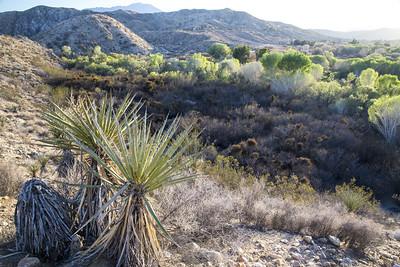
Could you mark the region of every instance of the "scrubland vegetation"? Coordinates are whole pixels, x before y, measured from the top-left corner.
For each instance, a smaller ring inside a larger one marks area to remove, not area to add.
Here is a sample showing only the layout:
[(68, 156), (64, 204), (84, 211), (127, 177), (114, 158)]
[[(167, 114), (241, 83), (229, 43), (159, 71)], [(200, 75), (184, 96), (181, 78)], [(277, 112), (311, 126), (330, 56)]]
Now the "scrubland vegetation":
[[(61, 197), (59, 211), (73, 219), (64, 221), (56, 215), (53, 222), (63, 232), (51, 235), (42, 230), (37, 234), (45, 238), (36, 240), (30, 235), (20, 235), (30, 231), (29, 224), (17, 224), (17, 242), (19, 249), (50, 258), (67, 259), (73, 264), (82, 266), (99, 256), (109, 257), (118, 266), (149, 266), (161, 257), (162, 246), (177, 234), (191, 236), (223, 232), (226, 227), (237, 225), (259, 230), (277, 230), (316, 237), (336, 236), (348, 247), (362, 253), (384, 238), (385, 212), (380, 209), (380, 200), (385, 201), (400, 193), (399, 163), (400, 85), (398, 69), (399, 61), (393, 56), (395, 49), (388, 47), (378, 56), (371, 47), (363, 58), (349, 58), (362, 50), (357, 43), (329, 50), (311, 43), (312, 53), (307, 54), (293, 48), (284, 51), (265, 49), (253, 51), (247, 46), (230, 47), (219, 43), (211, 46), (207, 52), (173, 58), (157, 54), (145, 56), (103, 53), (100, 47), (95, 47), (90, 55), (78, 56), (68, 47), (62, 47), (64, 70), (47, 68), (46, 85), (39, 90), (48, 93), (52, 103), (43, 116), (51, 132), (43, 141), (67, 156), (74, 156), (73, 163), (60, 173), (64, 185), (81, 185), (65, 194), (74, 199), (68, 201), (46, 187), (48, 195), (40, 200), (41, 205), (57, 206), (53, 200)], [(64, 245), (75, 235), (82, 236), (85, 248), (74, 252)], [(12, 175), (8, 167), (0, 166), (0, 184), (9, 181)], [(42, 157), (31, 171), (35, 178), (49, 159)], [(0, 195), (15, 195), (15, 187), (0, 187)], [(29, 187), (25, 184), (20, 197), (30, 197)], [(41, 224), (41, 217), (31, 216), (33, 225)], [(25, 211), (29, 216), (29, 207), (21, 206), (19, 216)], [(64, 238), (59, 245), (55, 238), (58, 234)], [(176, 229), (171, 235), (169, 228)]]

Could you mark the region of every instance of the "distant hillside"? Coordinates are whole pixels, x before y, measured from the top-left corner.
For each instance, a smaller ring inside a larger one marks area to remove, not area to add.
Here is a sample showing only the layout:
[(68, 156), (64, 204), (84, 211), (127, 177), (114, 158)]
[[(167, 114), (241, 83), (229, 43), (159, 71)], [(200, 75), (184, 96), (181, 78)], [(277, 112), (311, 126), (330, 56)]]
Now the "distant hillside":
[(240, 12), (227, 9), (221, 10), (182, 10), (174, 12), (169, 12), (150, 14), (138, 14), (133, 12), (120, 10), (112, 12), (106, 13), (118, 20), (141, 36), (154, 46), (166, 51), (175, 52), (183, 52), (200, 51), (205, 50), (212, 42), (222, 42), (232, 45), (243, 44), (247, 44), (254, 47), (259, 47), (268, 44), (286, 44), (295, 39), (306, 40), (324, 40), (330, 38), (314, 32), (301, 29), (291, 25), (278, 22), (272, 22), (266, 21), (256, 18), (245, 12)]
[(312, 30), (323, 35), (325, 35), (337, 38), (346, 39), (353, 39), (370, 41), (377, 40), (385, 40), (389, 41), (396, 40), (400, 40), (400, 29), (381, 28), (383, 29), (370, 30), (364, 31), (357, 31), (345, 32), (326, 30), (320, 29)]
[(136, 12), (141, 13), (153, 13), (162, 12), (161, 10), (150, 4), (138, 3), (133, 3), (133, 4), (125, 6), (117, 6), (106, 8), (107, 7), (102, 7), (90, 8), (89, 10), (96, 12), (109, 12), (119, 10), (127, 10)]
[(88, 51), (86, 50), (100, 44), (104, 52), (120, 52), (146, 54), (153, 48), (149, 44), (118, 21), (108, 16), (101, 14), (88, 15), (78, 16), (55, 25), (51, 30), (43, 32), (35, 36), (34, 39), (47, 46), (54, 49), (57, 54), (64, 44), (71, 46), (72, 50), (78, 53), (84, 53)]
[(12, 11), (8, 12), (0, 13), (0, 34), (17, 35), (21, 35), (31, 37), (41, 32), (51, 29), (58, 23), (67, 20), (76, 16), (84, 15), (90, 13), (90, 11), (80, 11), (75, 9), (67, 8), (55, 8), (44, 6), (36, 6), (36, 7), (29, 9), (25, 11)]
[(231, 45), (245, 44), (255, 47), (261, 47), (270, 44), (289, 44), (293, 39), (306, 40), (325, 40), (331, 38), (312, 31), (301, 29), (291, 25), (278, 22), (271, 22), (258, 19), (245, 12), (234, 11), (229, 9), (217, 10), (184, 10), (173, 12), (164, 12), (143, 14), (127, 10), (119, 10), (101, 13), (88, 10), (80, 11), (75, 9), (57, 8), (40, 6), (21, 12), (10, 12), (0, 13), (0, 34), (17, 35), (27, 36), (57, 50), (63, 45), (68, 45), (80, 52), (87, 50), (95, 44), (102, 46), (105, 51), (112, 52), (129, 53), (147, 50), (152, 46), (155, 51), (177, 54), (204, 51), (214, 42), (222, 42)]

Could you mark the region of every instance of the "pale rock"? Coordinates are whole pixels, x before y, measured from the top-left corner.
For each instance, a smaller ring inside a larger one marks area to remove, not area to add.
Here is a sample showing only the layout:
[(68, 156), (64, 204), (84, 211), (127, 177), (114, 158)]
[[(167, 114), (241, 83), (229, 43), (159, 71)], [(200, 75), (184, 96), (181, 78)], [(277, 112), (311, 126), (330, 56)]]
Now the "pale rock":
[(330, 235), (329, 234), (328, 239), (332, 245), (337, 246), (335, 247), (340, 247), (340, 239), (334, 236)]
[(400, 241), (400, 230), (398, 231), (397, 231), (393, 234), (393, 238), (398, 241)]
[(204, 258), (208, 261), (214, 264), (217, 264), (223, 261), (223, 257), (222, 254), (216, 251), (210, 250), (204, 250), (200, 251), (200, 256)]
[(303, 239), (307, 244), (312, 244), (313, 242), (313, 238), (310, 236), (304, 236)]
[(26, 257), (22, 259), (18, 262), (18, 263), (17, 267), (39, 267), (41, 264), (40, 260), (38, 258), (34, 257)]
[(186, 248), (189, 250), (193, 251), (197, 251), (200, 250), (200, 246), (194, 242), (192, 242), (188, 244)]
[(291, 253), (290, 254), (291, 258), (295, 260), (302, 260), (303, 258), (303, 256), (302, 255), (298, 253), (293, 252)]

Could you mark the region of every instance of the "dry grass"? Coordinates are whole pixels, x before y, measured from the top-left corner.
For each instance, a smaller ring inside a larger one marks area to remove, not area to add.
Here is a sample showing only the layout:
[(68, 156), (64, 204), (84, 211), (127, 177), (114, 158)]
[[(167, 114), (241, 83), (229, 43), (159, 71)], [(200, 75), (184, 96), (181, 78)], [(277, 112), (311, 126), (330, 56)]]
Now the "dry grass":
[(235, 191), (222, 187), (209, 178), (201, 178), (196, 181), (165, 189), (157, 193), (155, 197), (160, 200), (164, 221), (172, 227), (184, 232), (193, 234), (206, 232), (211, 233), (222, 230), (228, 224), (234, 224), (238, 223), (259, 229), (272, 229), (296, 233), (311, 235), (315, 237), (325, 237), (329, 235), (336, 235), (349, 246), (361, 251), (378, 240), (382, 232), (380, 226), (368, 219), (349, 213), (343, 205), (337, 202), (328, 202), (321, 197), (310, 204), (296, 202), (268, 195), (263, 185), (256, 183), (251, 186), (242, 186)]
[(0, 162), (0, 196), (12, 196), (16, 195), (23, 181), (23, 175), (21, 169), (16, 166), (12, 163), (8, 162)]

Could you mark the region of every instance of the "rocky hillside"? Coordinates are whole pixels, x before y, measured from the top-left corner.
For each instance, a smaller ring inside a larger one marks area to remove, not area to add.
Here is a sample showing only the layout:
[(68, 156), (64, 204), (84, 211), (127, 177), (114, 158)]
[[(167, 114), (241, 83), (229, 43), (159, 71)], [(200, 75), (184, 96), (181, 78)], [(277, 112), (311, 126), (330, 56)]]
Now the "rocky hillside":
[(20, 12), (15, 11), (0, 13), (0, 34), (17, 35), (21, 35), (29, 37), (32, 37), (41, 32), (51, 29), (60, 22), (71, 19), (76, 16), (88, 14), (91, 12), (87, 11), (80, 11), (75, 9), (67, 8), (55, 8), (44, 6), (38, 6), (28, 10)]
[(57, 58), (48, 50), (42, 47), (38, 44), (26, 38), (15, 38), (4, 36), (0, 36), (0, 126), (0, 162), (8, 162), (23, 167), (27, 172), (29, 164), (37, 158), (39, 154), (44, 153), (49, 150), (39, 145), (37, 140), (46, 135), (47, 131), (44, 126), (44, 122), (40, 119), (41, 109), (43, 105), (47, 100), (45, 96), (40, 92), (45, 88), (42, 78), (46, 76), (43, 66), (53, 68), (57, 68)]
[(108, 16), (100, 14), (93, 14), (74, 17), (58, 24), (50, 30), (42, 32), (32, 38), (52, 49), (57, 53), (64, 44), (68, 44), (74, 52), (81, 53), (89, 52), (86, 50), (99, 44), (105, 52), (119, 52), (145, 54), (149, 52), (153, 48), (149, 44), (118, 21)]
[(150, 49), (150, 44), (157, 51), (176, 53), (184, 53), (196, 51), (204, 51), (212, 42), (223, 42), (231, 45), (246, 44), (256, 47), (263, 46), (267, 44), (286, 44), (294, 39), (307, 40), (323, 40), (329, 38), (314, 32), (301, 29), (294, 26), (278, 22), (269, 22), (258, 19), (244, 12), (233, 11), (229, 9), (217, 10), (184, 10), (173, 12), (166, 12), (143, 14), (127, 10), (120, 10), (104, 13), (100, 16), (89, 10), (80, 11), (73, 9), (55, 8), (39, 6), (22, 12), (10, 12), (0, 13), (0, 34), (19, 35), (24, 35), (51, 47), (67, 44), (80, 51), (86, 50), (96, 43), (103, 47), (104, 51), (125, 53), (140, 52), (144, 49)]
[(285, 44), (294, 39), (307, 40), (316, 40), (327, 39), (324, 36), (286, 24), (278, 22), (270, 22), (258, 19), (245, 12), (240, 12), (227, 9), (221, 10), (182, 10), (175, 12), (148, 14), (139, 14), (127, 11), (116, 11), (107, 14), (115, 18), (140, 35), (156, 47), (169, 51), (176, 52), (183, 51), (188, 52), (192, 50), (204, 50), (209, 44), (217, 41), (233, 45), (240, 44), (247, 44), (255, 47), (267, 44)]

